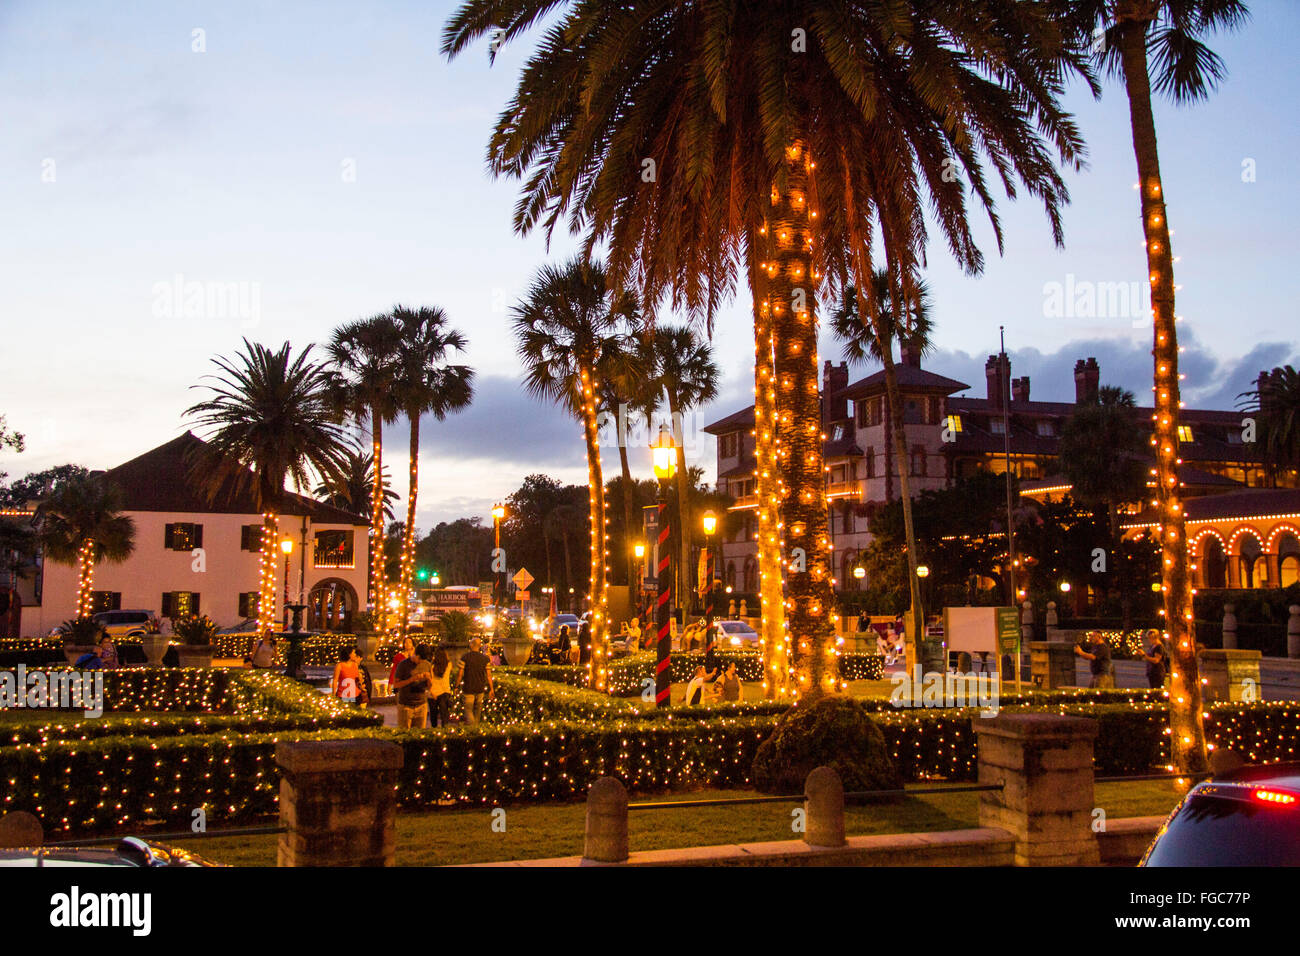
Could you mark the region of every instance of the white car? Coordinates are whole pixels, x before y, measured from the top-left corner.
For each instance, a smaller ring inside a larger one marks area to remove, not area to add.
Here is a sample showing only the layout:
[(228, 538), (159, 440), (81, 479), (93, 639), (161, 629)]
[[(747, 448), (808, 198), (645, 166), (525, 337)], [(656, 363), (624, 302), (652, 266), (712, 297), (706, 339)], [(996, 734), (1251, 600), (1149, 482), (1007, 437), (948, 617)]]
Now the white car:
[(141, 637), (155, 629), (153, 612), (145, 610), (114, 610), (93, 614), (92, 619), (103, 627), (111, 638)]
[(743, 621), (732, 620), (714, 622), (717, 629), (717, 644), (720, 649), (736, 648), (745, 649), (757, 649), (759, 645), (759, 635), (752, 627)]

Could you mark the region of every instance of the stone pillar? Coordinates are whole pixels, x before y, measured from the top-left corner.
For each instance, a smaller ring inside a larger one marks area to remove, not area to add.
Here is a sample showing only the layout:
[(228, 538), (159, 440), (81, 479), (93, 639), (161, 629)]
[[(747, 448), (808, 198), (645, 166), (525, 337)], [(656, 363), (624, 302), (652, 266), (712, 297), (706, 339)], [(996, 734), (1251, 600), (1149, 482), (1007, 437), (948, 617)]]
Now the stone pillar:
[(1025, 600), (1022, 605), (1021, 620), (1021, 649), (1030, 647), (1034, 640), (1034, 618), (1033, 605), (1029, 600)]
[(25, 811), (12, 811), (0, 817), (0, 849), (39, 847), (44, 843), (43, 827), (37, 817)]
[(840, 847), (845, 845), (844, 792), (838, 773), (831, 767), (821, 766), (814, 769), (808, 776), (805, 783), (805, 826), (804, 841), (811, 846), (824, 847)]
[(1076, 686), (1076, 657), (1073, 644), (1061, 641), (1033, 641), (1028, 644), (1031, 660), (1031, 681), (1034, 688), (1040, 690), (1049, 690)]
[(1003, 714), (993, 718), (974, 721), (978, 740), (978, 779), (980, 784), (1003, 784), (1003, 790), (980, 792), (979, 826), (1002, 828), (1015, 837), (1014, 860), (1019, 866), (1098, 865), (1099, 847), (1092, 826), (1095, 805), (1093, 759), (1097, 722), (1089, 719), (1048, 714)]
[(278, 866), (388, 866), (393, 864), (396, 787), (405, 754), (396, 743), (371, 739), (344, 740), (287, 742), (277, 744), (275, 758), (281, 772), (280, 821), (287, 831), (279, 836)]
[(1222, 647), (1229, 650), (1237, 648), (1237, 634), (1238, 624), (1235, 614), (1235, 603), (1225, 603), (1222, 627)]
[(1300, 658), (1300, 605), (1290, 605), (1289, 610), (1289, 616), (1287, 626), (1287, 656), (1293, 659)]
[(1217, 701), (1261, 700), (1260, 673), (1261, 652), (1257, 650), (1225, 649), (1204, 649), (1198, 652), (1198, 669), (1203, 682), (1203, 698), (1206, 703)]
[(612, 777), (601, 777), (594, 782), (589, 790), (586, 808), (583, 860), (599, 863), (622, 863), (627, 861), (629, 854), (628, 827), (628, 801), (626, 788), (620, 780)]
[(1055, 601), (1048, 601), (1045, 619), (1046, 634), (1046, 638), (1049, 642), (1062, 639), (1058, 636), (1058, 628), (1059, 620), (1057, 612), (1057, 606)]

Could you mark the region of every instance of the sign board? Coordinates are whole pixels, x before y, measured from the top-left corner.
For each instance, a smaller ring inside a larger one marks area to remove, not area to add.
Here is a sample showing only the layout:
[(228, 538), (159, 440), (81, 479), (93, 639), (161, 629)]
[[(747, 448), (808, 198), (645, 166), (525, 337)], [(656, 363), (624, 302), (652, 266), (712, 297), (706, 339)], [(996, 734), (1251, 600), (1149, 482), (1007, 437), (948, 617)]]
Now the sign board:
[(512, 579), (517, 587), (522, 590), (527, 590), (529, 586), (535, 579), (525, 568), (520, 568), (518, 572), (514, 575)]
[(1000, 655), (1016, 655), (1021, 641), (1020, 618), (1018, 610), (1013, 607), (998, 607), (996, 611), (996, 622), (997, 648)]
[(530, 600), (530, 592), (526, 590), (520, 590), (516, 592), (516, 597), (519, 601), (524, 602)]

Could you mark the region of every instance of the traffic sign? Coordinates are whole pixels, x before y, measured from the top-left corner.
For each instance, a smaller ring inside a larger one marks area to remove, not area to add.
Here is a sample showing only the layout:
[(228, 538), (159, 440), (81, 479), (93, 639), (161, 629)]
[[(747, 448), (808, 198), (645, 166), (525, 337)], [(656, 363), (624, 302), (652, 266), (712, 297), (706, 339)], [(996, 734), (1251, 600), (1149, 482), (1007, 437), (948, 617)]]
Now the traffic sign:
[(527, 590), (529, 586), (535, 579), (525, 568), (521, 568), (512, 578), (517, 587), (522, 590)]

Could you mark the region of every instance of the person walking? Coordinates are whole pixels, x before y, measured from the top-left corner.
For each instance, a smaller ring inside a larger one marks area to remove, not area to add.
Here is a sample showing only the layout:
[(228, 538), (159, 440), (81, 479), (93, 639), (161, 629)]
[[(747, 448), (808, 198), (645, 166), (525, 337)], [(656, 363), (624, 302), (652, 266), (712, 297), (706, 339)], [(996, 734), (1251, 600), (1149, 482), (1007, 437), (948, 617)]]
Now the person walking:
[(1155, 689), (1163, 688), (1165, 683), (1168, 671), (1168, 654), (1160, 635), (1156, 630), (1151, 629), (1148, 634), (1152, 642), (1150, 650), (1143, 654), (1143, 659), (1146, 663), (1146, 673), (1150, 688)]
[(395, 654), (388, 677), (390, 690), (396, 679), (396, 668), (399, 663), (411, 657), (415, 654), (415, 642), (409, 635), (403, 639), (401, 649)]
[(470, 650), (461, 657), (460, 685), (463, 698), (465, 719), (468, 724), (475, 725), (481, 721), (484, 699), (494, 697), (494, 690), (490, 659), (481, 650), (481, 638), (475, 637), (470, 640)]
[[(426, 662), (422, 661), (419, 647), (415, 648), (411, 656), (405, 658), (395, 666), (392, 685), (397, 697), (397, 725), (399, 729), (422, 729), (426, 726), (428, 711), (427, 691), (431, 683), (431, 672)], [(420, 645), (427, 653), (428, 645)], [(424, 663), (424, 669), (419, 668)]]
[(742, 683), (738, 676), (736, 662), (730, 661), (722, 678), (722, 700), (729, 702), (739, 701), (742, 697)]
[(335, 666), (331, 683), (331, 694), (347, 704), (356, 706), (362, 695), (360, 671), (359, 667), (361, 659), (356, 646), (340, 650), (340, 661)]
[(427, 690), (429, 727), (443, 727), (449, 723), (452, 669), (446, 650), (440, 646), (434, 651), (429, 674), (430, 682)]
[(1110, 647), (1102, 635), (1098, 634), (1094, 642), (1085, 646), (1089, 649), (1084, 649), (1084, 645), (1076, 645), (1075, 650), (1076, 655), (1089, 660), (1091, 676), (1090, 687), (1098, 689), (1111, 689), (1115, 688), (1115, 682), (1111, 651)]
[(592, 655), (592, 646), (591, 623), (589, 618), (584, 617), (580, 626), (578, 634), (579, 658), (578, 662), (580, 666), (584, 666), (590, 663)]

